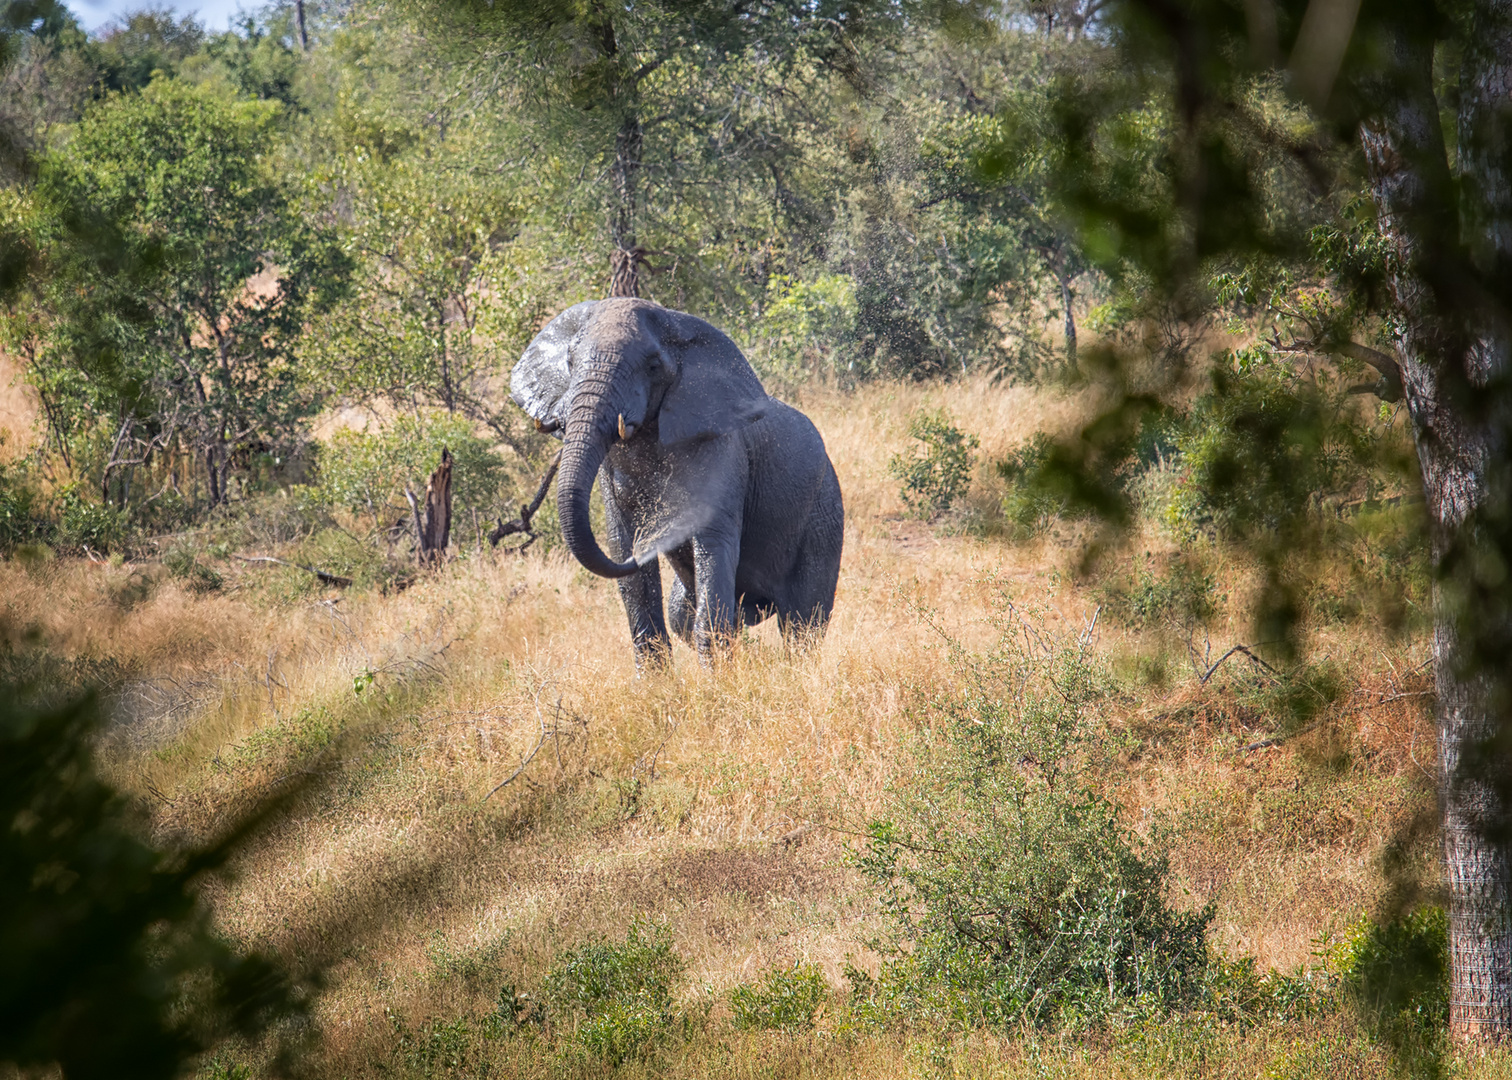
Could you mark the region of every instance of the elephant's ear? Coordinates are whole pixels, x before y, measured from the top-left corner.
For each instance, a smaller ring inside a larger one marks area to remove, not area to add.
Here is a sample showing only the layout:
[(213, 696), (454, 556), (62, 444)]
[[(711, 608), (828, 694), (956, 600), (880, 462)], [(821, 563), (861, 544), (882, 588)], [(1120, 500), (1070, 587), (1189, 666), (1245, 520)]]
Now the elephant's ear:
[(569, 353), (572, 342), (591, 316), (598, 301), (586, 301), (575, 305), (560, 313), (537, 334), (514, 367), (511, 376), (511, 396), (513, 401), (540, 425), (557, 431), (566, 424), (564, 397), (571, 382)]
[(660, 335), (664, 354), (678, 363), (679, 374), (668, 389), (659, 412), (660, 441), (666, 445), (693, 439), (711, 439), (759, 418), (765, 412), (770, 401), (753, 369), (735, 344), (727, 336), (705, 321), (680, 312), (664, 312), (665, 331)]

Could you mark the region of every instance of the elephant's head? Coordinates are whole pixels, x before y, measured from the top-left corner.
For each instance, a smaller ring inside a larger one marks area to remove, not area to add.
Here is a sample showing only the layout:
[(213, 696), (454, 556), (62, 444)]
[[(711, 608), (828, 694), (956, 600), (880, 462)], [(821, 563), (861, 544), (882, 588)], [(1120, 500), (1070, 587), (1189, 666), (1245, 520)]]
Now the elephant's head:
[(636, 560), (616, 563), (602, 551), (588, 524), (590, 486), (611, 447), (618, 441), (656, 438), (664, 445), (718, 437), (762, 415), (768, 398), (748, 362), (728, 337), (703, 320), (635, 298), (582, 302), (557, 315), (532, 341), (511, 373), (512, 399), (543, 428), (564, 438), (557, 495), (564, 542), (583, 566), (602, 577), (624, 577), (639, 568)]

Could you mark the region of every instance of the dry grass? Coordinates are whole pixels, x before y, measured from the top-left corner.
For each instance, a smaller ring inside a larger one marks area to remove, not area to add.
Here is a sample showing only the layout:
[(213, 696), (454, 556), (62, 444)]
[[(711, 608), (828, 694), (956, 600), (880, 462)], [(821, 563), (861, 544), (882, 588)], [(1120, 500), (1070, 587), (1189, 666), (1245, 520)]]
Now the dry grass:
[(35, 394), (21, 381), (21, 368), (12, 357), (0, 351), (0, 464), (16, 460), (32, 449), (36, 436), (36, 423), (39, 407)]
[[(1041, 428), (1073, 424), (1088, 404), (1071, 395), (970, 383), (876, 386), (851, 396), (816, 390), (802, 404), (823, 431), (847, 498), (846, 552), (833, 624), (820, 647), (790, 655), (769, 627), (757, 627), (729, 659), (706, 670), (679, 644), (669, 670), (636, 675), (616, 589), (560, 556), (468, 555), (397, 595), (326, 593), (263, 569), (219, 563), (228, 586), (207, 596), (189, 593), (157, 567), (59, 561), (39, 567), (0, 566), (0, 621), (39, 628), (64, 655), (114, 673), (121, 714), (111, 765), (123, 783), (154, 795), (164, 835), (201, 833), (266, 793), (299, 787), (294, 810), (268, 826), (215, 900), (226, 932), (329, 974), (318, 1008), (320, 1070), (330, 1075), (374, 1075), (400, 1051), (391, 1011), (409, 1023), (487, 1012), (502, 981), (531, 985), (560, 950), (597, 934), (618, 938), (636, 915), (668, 921), (685, 962), (684, 1005), (717, 1004), (730, 987), (778, 965), (814, 960), (838, 989), (845, 960), (872, 965), (864, 943), (879, 927), (876, 905), (840, 858), (847, 833), (879, 808), (921, 704), (954, 684), (939, 638), (914, 616), (922, 605), (968, 647), (988, 641), (992, 598), (1000, 589), (1054, 624), (1082, 628), (1099, 604), (1094, 584), (1075, 580), (1076, 536), (1068, 531), (1019, 548), (906, 521), (888, 466), (915, 408), (943, 406), (980, 439), (984, 463)], [(1215, 940), (1224, 951), (1287, 970), (1309, 961), (1314, 939), (1339, 929), (1379, 896), (1382, 847), (1429, 799), (1421, 763), (1433, 759), (1413, 645), (1333, 630), (1334, 656), (1358, 686), (1297, 741), (1245, 752), (1275, 726), (1238, 677), (1199, 687), (1189, 677), (1130, 693), (1108, 720), (1127, 747), (1118, 795), (1136, 825), (1166, 818), (1184, 827), (1174, 863), (1191, 903), (1218, 901)], [(1109, 1046), (866, 1034), (801, 1038), (732, 1035), (716, 1025), (655, 1067), (658, 1075), (1069, 1075), (1389, 1075), (1382, 1053), (1332, 1020), (1315, 1031), (1178, 1033), (1161, 1029)], [(1098, 645), (1116, 667), (1157, 653), (1179, 670), (1184, 650), (1165, 637), (1099, 622)], [(558, 1067), (544, 1043), (499, 1052), (494, 1074), (542, 1075)], [(1208, 631), (1216, 645), (1242, 640), (1242, 625), (1221, 620)], [(1224, 589), (1242, 589), (1246, 567), (1221, 563)]]

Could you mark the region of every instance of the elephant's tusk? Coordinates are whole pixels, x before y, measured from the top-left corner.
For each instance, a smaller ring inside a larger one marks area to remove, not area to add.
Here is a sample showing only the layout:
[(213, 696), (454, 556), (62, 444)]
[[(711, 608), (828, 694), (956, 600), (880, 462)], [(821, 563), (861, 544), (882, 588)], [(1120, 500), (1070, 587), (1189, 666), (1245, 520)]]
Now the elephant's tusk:
[(618, 421), (618, 433), (621, 440), (626, 440), (634, 436), (637, 429), (634, 424), (627, 425), (624, 419), (623, 414), (619, 414)]

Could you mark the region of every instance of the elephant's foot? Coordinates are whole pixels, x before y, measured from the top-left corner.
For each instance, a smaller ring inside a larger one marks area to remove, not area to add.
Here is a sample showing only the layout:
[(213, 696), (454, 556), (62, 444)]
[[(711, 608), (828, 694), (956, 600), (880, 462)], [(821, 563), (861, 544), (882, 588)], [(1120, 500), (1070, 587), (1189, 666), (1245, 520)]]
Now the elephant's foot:
[(649, 672), (659, 672), (669, 669), (672, 663), (672, 650), (670, 638), (662, 638), (636, 642), (634, 651), (637, 676)]

